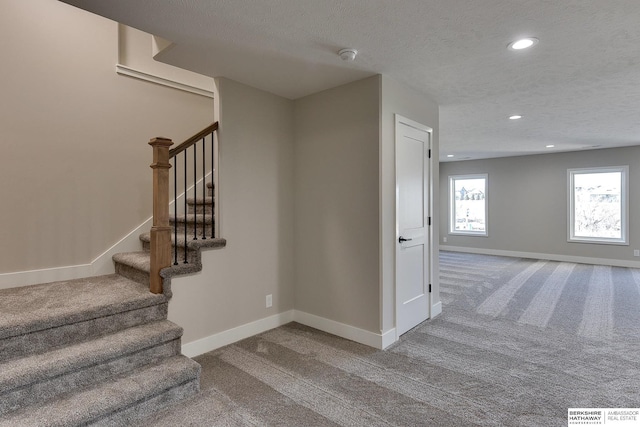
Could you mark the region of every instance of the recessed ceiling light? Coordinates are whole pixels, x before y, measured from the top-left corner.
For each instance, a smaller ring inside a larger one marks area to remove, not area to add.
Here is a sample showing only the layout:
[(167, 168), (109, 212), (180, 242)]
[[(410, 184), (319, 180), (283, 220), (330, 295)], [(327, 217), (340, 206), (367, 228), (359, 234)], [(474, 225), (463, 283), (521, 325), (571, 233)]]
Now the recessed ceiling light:
[(513, 115), (508, 117), (510, 118), (508, 119), (513, 120), (517, 120), (522, 118), (524, 116), (520, 115)]
[(511, 50), (520, 50), (529, 48), (537, 44), (540, 41), (536, 38), (530, 37), (531, 38), (526, 38), (520, 39), (509, 44), (508, 47)]
[(452, 154), (447, 155), (448, 158), (452, 158), (455, 156)]
[(546, 148), (553, 148), (556, 146), (552, 144), (549, 145), (546, 145)]

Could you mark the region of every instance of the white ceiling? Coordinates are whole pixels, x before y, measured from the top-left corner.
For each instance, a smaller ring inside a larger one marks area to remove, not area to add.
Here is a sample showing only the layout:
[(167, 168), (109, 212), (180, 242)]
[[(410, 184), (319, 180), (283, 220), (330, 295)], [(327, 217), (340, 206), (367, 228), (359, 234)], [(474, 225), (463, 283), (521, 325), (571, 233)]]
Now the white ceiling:
[[(439, 103), (441, 160), (495, 157), (634, 145), (640, 145), (640, 0), (236, 0), (63, 0), (68, 3), (175, 42), (176, 46), (162, 56), (162, 61), (215, 77), (223, 76), (293, 99), (375, 74), (384, 74), (428, 95)], [(522, 36), (539, 37), (540, 43), (528, 51), (509, 51), (506, 44)], [(360, 51), (355, 62), (343, 62), (335, 53), (346, 46)], [(517, 121), (507, 120), (512, 113), (525, 116)]]

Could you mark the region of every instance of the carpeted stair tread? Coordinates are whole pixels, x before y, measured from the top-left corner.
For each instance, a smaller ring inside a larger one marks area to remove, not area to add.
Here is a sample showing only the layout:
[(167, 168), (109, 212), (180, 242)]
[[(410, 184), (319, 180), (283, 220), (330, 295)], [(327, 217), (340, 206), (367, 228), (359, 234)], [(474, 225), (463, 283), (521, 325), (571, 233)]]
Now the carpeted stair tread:
[(0, 290), (0, 339), (17, 336), (68, 324), (105, 316), (111, 314), (161, 304), (167, 301), (165, 296), (151, 294), (146, 286), (137, 283), (119, 275), (114, 274), (45, 284), (5, 289)]
[(7, 391), (60, 375), (93, 366), (167, 342), (181, 338), (183, 329), (169, 321), (165, 320), (137, 326), (93, 340), (58, 348), (48, 352), (0, 363), (0, 396)]
[(114, 254), (112, 258), (114, 262), (118, 263), (134, 268), (134, 269), (148, 273), (150, 272), (150, 256), (149, 252), (141, 251), (135, 252), (126, 252)]
[[(207, 248), (215, 248), (224, 247), (226, 244), (226, 240), (221, 238), (212, 238), (208, 237), (205, 239), (199, 237), (198, 240), (193, 240), (193, 236), (188, 234), (186, 240), (188, 249)], [(150, 234), (151, 233), (147, 232), (140, 235), (140, 240), (145, 243), (150, 243)], [(183, 247), (185, 242), (184, 233), (178, 232), (178, 246)], [(172, 245), (176, 246), (175, 245), (175, 235), (172, 231), (171, 235)]]
[[(94, 423), (109, 425), (132, 425), (134, 420), (141, 416), (150, 415), (160, 407), (166, 405), (168, 399), (156, 399), (161, 395), (186, 384), (196, 382), (201, 368), (198, 364), (185, 356), (173, 356), (156, 363), (85, 389), (67, 394), (53, 400), (24, 408), (0, 419), (0, 427), (31, 426), (80, 426)], [(186, 397), (184, 393), (173, 397), (174, 400)], [(118, 418), (118, 414), (123, 412), (131, 415)], [(150, 407), (149, 401), (157, 403), (156, 407)], [(135, 410), (138, 405), (142, 406), (144, 410)], [(192, 393), (198, 386), (194, 384)], [(118, 422), (108, 422), (113, 418)]]
[(199, 391), (200, 365), (180, 354), (183, 329), (167, 320), (172, 277), (198, 272), (202, 269), (200, 249), (219, 248), (226, 246), (226, 240), (208, 237), (214, 232), (214, 184), (206, 183), (207, 190), (186, 199), (186, 214), (170, 215), (170, 224), (179, 230), (179, 234), (172, 237), (174, 257), (181, 256), (181, 261), (159, 271), (163, 282), (163, 294), (153, 294), (149, 291), (150, 273), (150, 233), (142, 234), (143, 251), (114, 254), (113, 258), (116, 274), (31, 286), (0, 290), (0, 426), (129, 426)]

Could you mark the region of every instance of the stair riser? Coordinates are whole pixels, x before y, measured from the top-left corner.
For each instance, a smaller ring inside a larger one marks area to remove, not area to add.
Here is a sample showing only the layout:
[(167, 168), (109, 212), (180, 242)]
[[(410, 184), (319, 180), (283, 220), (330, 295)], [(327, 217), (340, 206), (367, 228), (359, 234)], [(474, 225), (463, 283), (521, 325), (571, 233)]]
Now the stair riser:
[[(187, 239), (193, 239), (194, 233), (194, 223), (187, 223), (186, 225), (187, 235)], [(179, 222), (177, 227), (178, 231), (178, 237), (184, 237), (185, 224), (183, 222)], [(208, 239), (211, 236), (212, 230), (212, 224), (205, 224), (204, 230)], [(199, 223), (197, 225), (197, 237), (200, 238), (203, 232), (203, 224)], [(174, 234), (174, 225), (172, 220), (171, 223), (171, 233)]]
[(149, 276), (149, 272), (142, 271), (121, 263), (115, 261), (115, 272), (120, 275), (134, 281), (148, 286), (150, 282)]
[[(187, 263), (197, 263), (197, 258), (198, 254), (196, 250), (191, 250), (187, 248)], [(178, 257), (178, 263), (184, 263), (184, 255), (185, 251), (183, 246), (179, 246), (177, 251)], [(142, 241), (144, 251), (150, 251), (150, 243)], [(172, 246), (171, 253), (171, 259), (173, 263), (175, 259), (175, 246)]]
[(0, 417), (0, 427), (31, 426), (85, 426), (89, 425), (120, 426), (138, 425), (136, 421), (160, 411), (165, 406), (199, 392), (199, 377), (201, 368), (195, 361), (179, 355), (169, 357), (97, 383), (91, 386), (73, 390), (52, 400), (39, 402)]
[[(187, 193), (187, 197), (188, 199), (199, 198), (203, 197), (202, 188), (199, 184), (197, 190), (194, 195), (194, 193), (193, 188), (190, 188)], [(213, 189), (209, 187), (208, 187), (206, 191), (205, 197), (213, 197), (214, 193)], [(174, 195), (169, 196), (172, 198), (173, 196)]]
[(204, 213), (209, 215), (213, 215), (213, 206), (209, 204), (193, 204), (189, 203), (187, 206), (187, 210), (189, 214), (193, 214), (194, 213), (202, 215), (204, 209)]
[(144, 324), (150, 322), (166, 319), (168, 307), (167, 303), (137, 309), (72, 324), (67, 324), (49, 329), (15, 337), (11, 337), (0, 340), (0, 362), (39, 353), (60, 346), (77, 343), (122, 330), (130, 327)]
[(0, 395), (0, 415), (16, 410), (41, 401), (51, 399), (77, 388), (84, 387), (120, 374), (134, 370), (149, 363), (154, 363), (162, 359), (180, 354), (181, 346), (179, 338), (141, 350), (119, 356), (110, 360), (106, 360), (96, 365), (85, 361), (86, 366), (68, 366), (66, 374), (58, 374), (51, 378), (44, 378), (37, 382), (11, 390)]
[(103, 418), (92, 421), (91, 426), (96, 427), (130, 426), (136, 425), (138, 421), (153, 415), (174, 403), (197, 394), (200, 390), (199, 374), (191, 380), (169, 389), (149, 399), (143, 400), (121, 411), (113, 413)]

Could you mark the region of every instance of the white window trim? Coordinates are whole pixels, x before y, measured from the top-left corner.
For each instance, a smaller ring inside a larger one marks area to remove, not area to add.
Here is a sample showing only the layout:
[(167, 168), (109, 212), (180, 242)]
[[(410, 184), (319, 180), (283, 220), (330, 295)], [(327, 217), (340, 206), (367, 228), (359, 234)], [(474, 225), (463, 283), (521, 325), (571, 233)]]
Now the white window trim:
[[(489, 195), (488, 174), (471, 174), (467, 175), (453, 175), (449, 176), (449, 234), (454, 235), (475, 236), (488, 237), (488, 217)], [(485, 179), (485, 231), (468, 231), (455, 230), (455, 190), (454, 181), (464, 179)]]
[[(629, 165), (624, 166), (600, 167), (567, 169), (567, 175), (568, 189), (567, 194), (568, 204), (567, 219), (568, 223), (567, 230), (567, 238), (568, 242), (616, 245), (629, 245), (629, 233), (628, 229), (629, 207), (628, 199), (629, 197)], [(574, 177), (576, 174), (591, 173), (606, 173), (609, 172), (622, 172), (621, 189), (621, 239), (609, 238), (587, 237), (575, 236), (574, 223)]]

